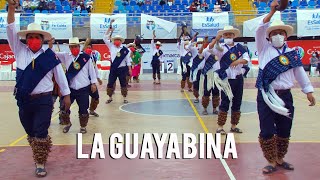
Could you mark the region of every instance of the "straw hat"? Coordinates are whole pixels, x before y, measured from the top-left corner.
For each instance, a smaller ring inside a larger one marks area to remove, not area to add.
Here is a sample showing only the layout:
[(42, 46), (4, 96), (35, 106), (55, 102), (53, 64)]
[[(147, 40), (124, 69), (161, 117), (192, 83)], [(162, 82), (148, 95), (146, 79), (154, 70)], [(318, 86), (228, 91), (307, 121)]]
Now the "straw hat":
[(161, 42), (157, 41), (155, 45), (157, 45), (162, 46)]
[(271, 31), (280, 29), (286, 31), (287, 35), (287, 37), (291, 36), (293, 33), (293, 27), (289, 25), (285, 25), (283, 21), (279, 20), (274, 20), (267, 29), (266, 32), (267, 37), (269, 37), (269, 35)]
[(235, 38), (240, 36), (240, 30), (236, 28), (235, 28), (232, 26), (225, 26), (223, 30), (219, 30), (217, 34), (218, 35), (222, 35), (226, 33), (233, 33), (235, 36)]
[(197, 42), (199, 43), (204, 41), (204, 39), (202, 38), (197, 38)]
[(45, 40), (49, 40), (53, 37), (52, 36), (49, 32), (45, 31), (43, 31), (40, 25), (35, 23), (30, 23), (27, 28), (27, 30), (22, 30), (17, 33), (21, 38), (26, 39), (26, 35), (32, 33), (39, 34), (43, 35), (44, 39)]
[(130, 47), (134, 47), (135, 49), (136, 45), (134, 43), (130, 43), (126, 46), (129, 48)]
[(80, 44), (79, 39), (78, 37), (71, 37), (73, 38), (69, 38), (69, 45), (79, 45)]
[(119, 35), (115, 35), (117, 36), (112, 37), (112, 41), (116, 40), (120, 40), (123, 44), (124, 40), (125, 42), (124, 38)]

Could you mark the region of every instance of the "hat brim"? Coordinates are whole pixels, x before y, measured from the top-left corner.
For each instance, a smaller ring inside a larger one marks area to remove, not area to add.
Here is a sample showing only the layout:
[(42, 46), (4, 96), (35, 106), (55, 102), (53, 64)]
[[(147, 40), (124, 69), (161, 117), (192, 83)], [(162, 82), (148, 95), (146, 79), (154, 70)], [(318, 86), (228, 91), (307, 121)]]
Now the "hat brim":
[(163, 46), (162, 45), (162, 44), (156, 43), (155, 45)]
[(219, 35), (223, 36), (223, 34), (228, 33), (232, 33), (236, 36), (233, 38), (236, 38), (240, 36), (240, 30), (235, 28), (227, 30), (219, 30), (217, 34), (217, 37)]
[(44, 39), (45, 40), (49, 40), (53, 37), (52, 36), (49, 32), (38, 30), (22, 30), (17, 33), (22, 39), (26, 39), (27, 34), (31, 34), (31, 33), (35, 34), (39, 34), (43, 35)]
[(272, 31), (276, 30), (280, 30), (278, 29), (286, 31), (287, 35), (287, 37), (294, 35), (293, 34), (293, 27), (289, 25), (277, 25), (275, 26), (271, 26), (267, 28), (266, 33), (266, 34), (269, 39), (269, 35)]
[(114, 41), (115, 40), (120, 40), (123, 44), (125, 40), (123, 39), (125, 38), (120, 37), (114, 37), (110, 40)]

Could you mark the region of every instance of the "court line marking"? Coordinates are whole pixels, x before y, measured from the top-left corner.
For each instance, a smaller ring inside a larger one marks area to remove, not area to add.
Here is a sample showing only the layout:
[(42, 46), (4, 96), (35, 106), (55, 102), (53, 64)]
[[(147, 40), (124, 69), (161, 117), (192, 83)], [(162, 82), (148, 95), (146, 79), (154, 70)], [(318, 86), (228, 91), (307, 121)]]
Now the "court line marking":
[[(188, 94), (185, 91), (184, 93), (185, 97), (186, 97), (189, 102), (189, 103), (200, 123), (202, 127), (205, 132), (205, 133), (209, 133), (209, 132), (202, 119), (199, 114), (197, 110), (191, 101)], [(230, 179), (232, 180), (236, 180), (236, 179), (233, 174), (231, 170), (225, 160), (221, 157), (219, 158)]]
[[(11, 143), (10, 142), (9, 147), (15, 146), (17, 143), (26, 138), (27, 138), (28, 135), (26, 134), (22, 136)], [(56, 120), (59, 116), (59, 114), (56, 114), (52, 119), (51, 117), (51, 121), (52, 121)], [(71, 106), (70, 109), (70, 110), (74, 108), (75, 106), (75, 104)]]
[[(158, 101), (165, 101), (182, 100), (187, 100), (184, 98), (177, 98), (175, 99), (162, 99), (150, 100), (134, 102), (130, 103), (130, 102), (126, 104), (121, 104), (123, 105), (119, 106), (119, 110), (124, 112), (133, 114), (138, 115), (148, 116), (165, 117), (179, 117), (192, 118), (196, 117), (194, 115), (192, 116), (184, 116), (166, 115), (158, 115), (148, 114), (133, 112), (122, 109), (124, 108), (122, 107), (131, 104), (135, 104), (147, 102)], [(211, 115), (198, 115), (201, 117), (214, 117), (218, 115), (209, 114)], [(245, 115), (249, 114), (253, 114), (257, 113), (257, 110), (255, 111), (243, 113), (241, 114)], [(243, 101), (254, 103), (256, 103), (256, 101), (246, 100)], [(228, 116), (232, 116), (230, 115), (228, 114)], [(185, 90), (184, 93), (186, 93)]]

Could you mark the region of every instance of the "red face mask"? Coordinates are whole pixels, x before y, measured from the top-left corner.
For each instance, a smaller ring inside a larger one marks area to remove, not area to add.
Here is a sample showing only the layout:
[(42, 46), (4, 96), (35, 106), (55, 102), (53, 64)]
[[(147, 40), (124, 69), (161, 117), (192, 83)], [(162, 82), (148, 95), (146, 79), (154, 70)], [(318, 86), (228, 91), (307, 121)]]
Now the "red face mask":
[(85, 50), (85, 52), (86, 54), (91, 55), (92, 53), (92, 49), (88, 48)]
[(160, 49), (160, 46), (158, 45), (156, 45), (156, 49)]
[(71, 51), (72, 55), (76, 57), (76, 55), (77, 57), (80, 52), (80, 49), (78, 48), (72, 48)]
[(130, 50), (133, 52), (135, 52), (135, 48), (134, 47), (130, 47)]
[(121, 41), (117, 40), (115, 42), (114, 40), (114, 45), (118, 47), (121, 45)]
[(37, 51), (41, 48), (42, 44), (41, 39), (31, 38), (27, 40), (27, 44), (29, 48), (33, 51)]

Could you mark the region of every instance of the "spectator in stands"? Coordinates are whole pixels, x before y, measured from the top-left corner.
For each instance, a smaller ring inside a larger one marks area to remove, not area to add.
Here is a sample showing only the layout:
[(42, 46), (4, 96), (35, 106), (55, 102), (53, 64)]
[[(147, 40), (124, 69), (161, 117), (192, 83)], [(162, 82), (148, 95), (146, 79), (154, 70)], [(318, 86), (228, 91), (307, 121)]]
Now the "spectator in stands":
[(214, 6), (214, 10), (213, 11), (214, 13), (218, 13), (222, 12), (221, 8), (218, 1), (216, 1), (216, 4)]
[(150, 0), (145, 0), (145, 4), (147, 5), (151, 5), (152, 3), (152, 1)]
[(197, 7), (200, 6), (201, 6), (200, 0), (194, 0), (194, 2)]
[(48, 9), (51, 10), (55, 10), (56, 6), (54, 1), (50, 0), (49, 0), (48, 5)]
[(230, 5), (227, 0), (226, 1), (222, 1), (221, 7), (222, 11), (230, 11)]
[(202, 7), (205, 11), (208, 10), (208, 4), (205, 2), (207, 1), (203, 1), (202, 6), (201, 4)]
[(168, 5), (171, 6), (173, 5), (174, 1), (175, 0), (168, 0)]
[(19, 4), (16, 8), (16, 12), (22, 12), (23, 10), (21, 5), (19, 1)]
[(77, 0), (72, 0), (72, 3), (69, 4), (71, 4), (71, 8), (73, 8), (77, 6)]
[(76, 8), (77, 9), (75, 10), (80, 12), (81, 10), (81, 8), (80, 3), (78, 3)]
[(81, 12), (85, 10), (86, 10), (86, 8), (83, 1), (81, 1), (80, 4)]
[(92, 0), (89, 0), (86, 2), (87, 10), (90, 14), (91, 12), (93, 7), (93, 3)]
[(190, 12), (197, 12), (197, 7), (193, 1), (189, 8)]
[(29, 0), (25, 0), (25, 2), (24, 0), (22, 6), (24, 10), (30, 10), (31, 8), (31, 2)]
[(37, 8), (39, 10), (40, 10), (41, 13), (43, 10), (47, 10), (48, 9), (47, 4), (44, 0), (40, 0), (39, 4)]
[(163, 6), (164, 5), (166, 4), (166, 1), (164, 0), (160, 0), (159, 5)]
[(138, 0), (137, 6), (138, 5), (139, 6), (143, 6), (144, 4), (144, 0)]

